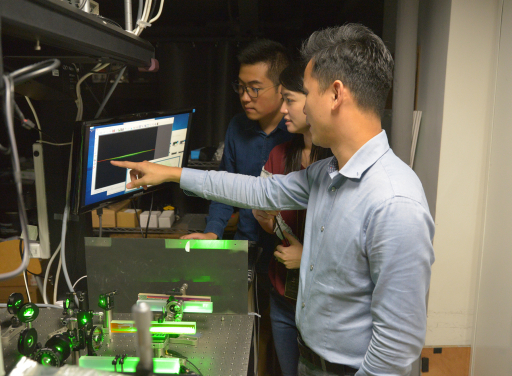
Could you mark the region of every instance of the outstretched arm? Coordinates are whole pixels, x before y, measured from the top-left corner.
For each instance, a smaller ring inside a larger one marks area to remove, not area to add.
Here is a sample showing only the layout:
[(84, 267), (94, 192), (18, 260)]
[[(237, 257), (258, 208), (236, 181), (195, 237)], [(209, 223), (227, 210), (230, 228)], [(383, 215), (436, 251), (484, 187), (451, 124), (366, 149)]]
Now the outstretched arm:
[(294, 210), (307, 208), (309, 193), (309, 184), (306, 170), (289, 174), (285, 176), (275, 176), (270, 179), (265, 179), (242, 175), (211, 171), (201, 171), (186, 169), (186, 174), (182, 175), (183, 169), (175, 167), (164, 166), (148, 162), (111, 162), (114, 166), (130, 169), (131, 182), (126, 185), (129, 189), (141, 187), (147, 188), (148, 185), (156, 185), (166, 182), (179, 182), (181, 187), (190, 193), (205, 198), (221, 202), (226, 204), (243, 208), (256, 208), (262, 210)]
[(115, 161), (111, 161), (111, 164), (118, 167), (130, 169), (131, 182), (126, 185), (128, 189), (143, 187), (146, 190), (148, 185), (157, 185), (166, 182), (180, 182), (182, 169), (177, 167), (171, 167), (157, 164), (145, 161), (141, 162)]

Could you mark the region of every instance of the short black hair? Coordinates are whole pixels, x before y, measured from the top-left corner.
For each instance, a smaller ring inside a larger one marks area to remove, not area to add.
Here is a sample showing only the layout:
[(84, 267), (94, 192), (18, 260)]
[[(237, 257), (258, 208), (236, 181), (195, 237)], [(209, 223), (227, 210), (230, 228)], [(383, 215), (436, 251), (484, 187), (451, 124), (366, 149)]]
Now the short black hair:
[(381, 39), (365, 26), (358, 24), (347, 24), (343, 26), (330, 28), (315, 32), (303, 43), (301, 54), (305, 61), (313, 63), (312, 76), (318, 80), (321, 91), (325, 91), (335, 80), (341, 80), (351, 91), (359, 107), (363, 109), (372, 111), (378, 115), (382, 116), (388, 94), (392, 84), (393, 58)]
[(306, 64), (302, 61), (297, 62), (293, 62), (282, 71), (279, 77), (279, 81), (282, 86), (287, 89), (291, 91), (298, 92), (305, 94), (303, 86), (304, 71)]
[(287, 49), (280, 43), (266, 39), (258, 39), (251, 43), (243, 49), (240, 52), (237, 56), (238, 60), (241, 65), (254, 65), (260, 63), (266, 63), (268, 66), (268, 77), (275, 85), (279, 85), (279, 76), (285, 67), (289, 65), (290, 59)]

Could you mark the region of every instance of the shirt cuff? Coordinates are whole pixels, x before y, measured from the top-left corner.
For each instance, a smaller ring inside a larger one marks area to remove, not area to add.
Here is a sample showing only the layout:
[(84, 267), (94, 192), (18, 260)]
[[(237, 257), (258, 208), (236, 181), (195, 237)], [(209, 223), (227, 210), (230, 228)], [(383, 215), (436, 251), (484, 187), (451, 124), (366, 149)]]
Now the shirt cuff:
[(184, 168), (182, 170), (180, 181), (180, 188), (188, 192), (186, 193), (191, 193), (199, 197), (204, 197), (203, 193), (203, 187), (205, 179), (206, 179), (207, 171), (198, 170), (194, 169)]
[(209, 222), (208, 222), (204, 230), (204, 233), (208, 233), (210, 232), (215, 233), (218, 237), (219, 240), (222, 239), (224, 230), (223, 224), (215, 221), (211, 221)]

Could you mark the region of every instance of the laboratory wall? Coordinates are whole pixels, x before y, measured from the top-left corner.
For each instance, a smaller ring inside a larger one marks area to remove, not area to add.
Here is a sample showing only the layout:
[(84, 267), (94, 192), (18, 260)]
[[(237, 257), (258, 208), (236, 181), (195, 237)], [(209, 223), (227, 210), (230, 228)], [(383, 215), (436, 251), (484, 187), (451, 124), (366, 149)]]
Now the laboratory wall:
[(496, 78), (495, 103), (493, 115), (489, 163), (488, 186), (486, 200), (485, 222), (478, 296), (478, 302), (473, 357), (473, 376), (498, 375), (510, 375), (512, 367), (512, 279), (510, 270), (512, 266), (512, 253), (510, 249), (512, 242), (512, 195), (512, 130), (511, 126), (512, 114), (512, 1), (507, 0), (503, 2), (503, 12), (500, 35), (498, 67)]
[(491, 135), (501, 11), (501, 0), (432, 0), (420, 2), (418, 38), (421, 54), (419, 65), (418, 98), (418, 110), (423, 111), (423, 116), (414, 168), (423, 183), (436, 224), (434, 244), (436, 259), (433, 269), (428, 306), (427, 346), (470, 346), (473, 342), (479, 273), (484, 225), (490, 139)]

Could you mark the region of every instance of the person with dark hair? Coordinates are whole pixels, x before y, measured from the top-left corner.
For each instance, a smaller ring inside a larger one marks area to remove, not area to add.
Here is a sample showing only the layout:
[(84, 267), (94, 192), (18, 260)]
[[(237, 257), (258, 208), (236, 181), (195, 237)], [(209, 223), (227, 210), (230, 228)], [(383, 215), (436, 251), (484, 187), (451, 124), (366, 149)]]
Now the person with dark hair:
[[(280, 43), (265, 39), (260, 39), (253, 42), (243, 49), (237, 56), (240, 66), (238, 80), (231, 85), (240, 98), (244, 113), (235, 116), (231, 121), (226, 132), (223, 156), (218, 170), (254, 176), (258, 176), (273, 147), (291, 139), (280, 111), (282, 100), (279, 88), (279, 75), (290, 62), (288, 51)], [(204, 233), (195, 233), (183, 236), (182, 239), (221, 239), (226, 225), (234, 210), (233, 206), (215, 202), (211, 202), (209, 210), (209, 215)], [(240, 209), (237, 230), (234, 238), (253, 241), (259, 241), (260, 227), (249, 209)], [(266, 271), (271, 254), (263, 257), (258, 266), (259, 271)]]
[[(237, 81), (232, 83), (233, 89), (239, 96), (244, 112), (233, 117), (226, 132), (223, 155), (218, 170), (247, 175), (258, 176), (272, 149), (276, 146), (291, 139), (291, 135), (287, 130), (280, 109), (282, 102), (280, 91), (279, 75), (290, 62), (288, 51), (280, 43), (265, 39), (259, 39), (251, 43), (241, 50), (237, 57), (240, 67)], [(273, 244), (272, 236), (262, 231), (250, 209), (240, 208), (236, 232), (234, 236), (234, 240), (247, 240), (255, 242), (269, 252), (264, 252), (257, 258), (255, 269), (257, 273), (256, 288), (258, 313), (262, 316), (259, 324), (270, 332), (270, 319), (268, 315), (270, 282), (268, 276), (268, 266), (273, 253), (269, 244)], [(234, 206), (212, 201), (209, 208), (209, 213), (204, 233), (195, 233), (183, 236), (182, 239), (222, 239), (225, 228), (234, 211)], [(271, 337), (269, 333), (262, 331), (258, 352), (258, 366), (263, 369), (267, 363), (267, 350), (270, 346)]]
[[(270, 261), (269, 272), (269, 277), (273, 287), (270, 294), (270, 315), (273, 337), (276, 351), (283, 376), (296, 376), (299, 357), (299, 350), (297, 342), (297, 329), (295, 323), (295, 310), (297, 294), (298, 273), (301, 259), (306, 214), (306, 210), (286, 210), (279, 213), (253, 210), (253, 214), (264, 230), (271, 234), (275, 232), (279, 236), (285, 236), (290, 246), (278, 245), (274, 254), (275, 258)], [(281, 93), (283, 100), (281, 108), (288, 131), (294, 135), (292, 140), (274, 147), (270, 153), (268, 160), (263, 168), (261, 176), (269, 177), (275, 174), (286, 174), (306, 168), (316, 161), (332, 156), (330, 149), (325, 149), (312, 144), (310, 126), (306, 121), (306, 116), (303, 112), (306, 97), (303, 91), (303, 77), (305, 65), (296, 63), (287, 67), (280, 75)], [(275, 220), (279, 222), (279, 229), (284, 230), (283, 234), (276, 230)]]
[(168, 181), (180, 182), (182, 188), (199, 196), (260, 210), (295, 210), (307, 208), (307, 212), (296, 314), (300, 355), (298, 375), (406, 376), (410, 374), (412, 363), (420, 356), (426, 333), (426, 303), (434, 254), (432, 244), (435, 227), (421, 183), (415, 173), (394, 154), (381, 127), (381, 115), (392, 78), (393, 60), (383, 41), (367, 28), (356, 23), (314, 32), (302, 47), (302, 54), (307, 64), (304, 75), (305, 104), (304, 109), (311, 131), (313, 144), (331, 149), (335, 156), (314, 163), (306, 169), (265, 179), (232, 174), (165, 167), (147, 163), (114, 163), (120, 167), (133, 168), (128, 188)]

